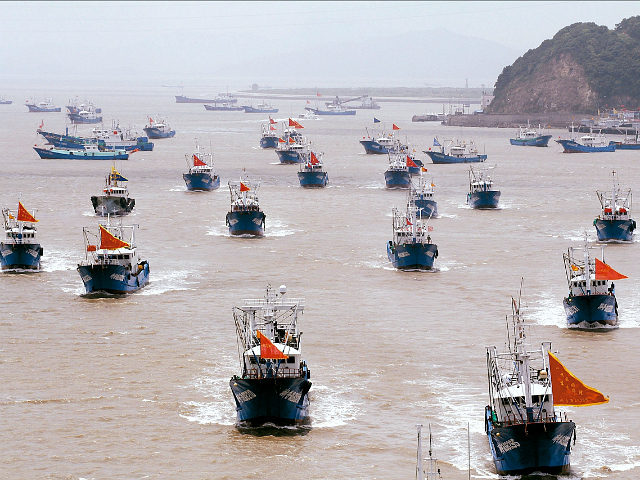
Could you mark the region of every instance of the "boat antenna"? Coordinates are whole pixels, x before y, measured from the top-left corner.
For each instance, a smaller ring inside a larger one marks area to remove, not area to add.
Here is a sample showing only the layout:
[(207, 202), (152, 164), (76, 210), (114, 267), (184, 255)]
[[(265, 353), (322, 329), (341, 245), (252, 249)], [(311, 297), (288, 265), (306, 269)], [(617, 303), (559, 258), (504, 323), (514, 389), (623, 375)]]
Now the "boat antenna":
[(429, 425), (429, 453), (430, 459), (432, 456), (432, 436), (430, 424)]
[(470, 426), (468, 421), (467, 431), (468, 435), (468, 479), (470, 480), (471, 478), (471, 466), (470, 447)]

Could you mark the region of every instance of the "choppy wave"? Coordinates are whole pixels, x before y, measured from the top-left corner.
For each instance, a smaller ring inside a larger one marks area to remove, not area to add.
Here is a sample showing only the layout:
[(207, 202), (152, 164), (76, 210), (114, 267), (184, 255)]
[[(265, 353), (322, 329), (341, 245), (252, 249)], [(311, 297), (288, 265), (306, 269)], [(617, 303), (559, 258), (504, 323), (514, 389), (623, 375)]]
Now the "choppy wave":
[(194, 278), (195, 272), (188, 270), (163, 270), (158, 271), (154, 271), (152, 276), (150, 275), (150, 283), (137, 293), (143, 295), (157, 295), (172, 291), (177, 291), (192, 290), (198, 282)]
[(41, 259), (41, 270), (47, 272), (75, 270), (78, 262), (80, 259), (78, 251), (66, 250), (59, 250), (46, 248)]

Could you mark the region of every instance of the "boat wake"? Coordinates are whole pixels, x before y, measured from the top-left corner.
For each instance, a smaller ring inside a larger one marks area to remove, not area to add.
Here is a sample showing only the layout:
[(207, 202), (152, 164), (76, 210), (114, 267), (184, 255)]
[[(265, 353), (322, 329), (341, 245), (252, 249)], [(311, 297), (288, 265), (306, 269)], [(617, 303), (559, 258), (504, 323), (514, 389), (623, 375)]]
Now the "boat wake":
[(147, 286), (141, 289), (137, 294), (142, 295), (157, 295), (172, 291), (176, 291), (193, 290), (198, 282), (195, 278), (194, 272), (187, 270), (163, 270), (159, 271), (154, 271)]
[(41, 270), (47, 272), (66, 271), (75, 270), (80, 259), (77, 251), (67, 251), (51, 249), (48, 248), (43, 255), (41, 261)]

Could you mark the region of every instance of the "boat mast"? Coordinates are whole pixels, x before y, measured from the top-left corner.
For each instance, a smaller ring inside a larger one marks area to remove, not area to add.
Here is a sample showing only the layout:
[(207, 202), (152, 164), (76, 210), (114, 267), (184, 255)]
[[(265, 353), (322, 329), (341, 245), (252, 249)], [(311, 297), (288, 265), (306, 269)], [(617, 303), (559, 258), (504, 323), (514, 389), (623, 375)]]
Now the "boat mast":
[(587, 233), (585, 231), (584, 250), (584, 274), (585, 278), (587, 295), (591, 295), (591, 275), (589, 261), (589, 253)]
[(422, 447), (421, 434), (422, 424), (416, 425), (418, 438), (417, 456), (416, 473), (416, 480), (424, 480), (423, 462), (422, 453)]

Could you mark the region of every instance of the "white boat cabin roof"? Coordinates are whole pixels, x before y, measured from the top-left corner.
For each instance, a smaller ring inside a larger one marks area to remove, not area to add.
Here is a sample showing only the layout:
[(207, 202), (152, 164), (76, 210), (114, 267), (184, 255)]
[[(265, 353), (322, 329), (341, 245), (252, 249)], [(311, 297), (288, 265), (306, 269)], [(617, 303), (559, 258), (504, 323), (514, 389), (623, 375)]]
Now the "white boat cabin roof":
[[(295, 348), (288, 345), (285, 345), (281, 343), (274, 343), (274, 344), (278, 350), (289, 356), (297, 355), (301, 355), (301, 351)], [(260, 356), (260, 344), (252, 348), (245, 351), (244, 354), (246, 356)]]

